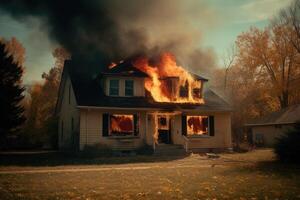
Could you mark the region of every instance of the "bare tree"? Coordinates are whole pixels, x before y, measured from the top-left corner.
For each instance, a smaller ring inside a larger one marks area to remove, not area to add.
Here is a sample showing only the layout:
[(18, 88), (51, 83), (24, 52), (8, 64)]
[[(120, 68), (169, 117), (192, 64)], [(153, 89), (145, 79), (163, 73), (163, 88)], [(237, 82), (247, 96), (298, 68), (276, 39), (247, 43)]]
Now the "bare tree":
[(292, 30), (291, 34), (288, 35), (290, 41), (297, 51), (300, 53), (300, 0), (294, 0), (294, 2), (286, 9), (284, 9), (280, 12), (278, 17), (273, 20), (273, 24), (279, 24), (287, 26), (289, 26)]
[(236, 47), (233, 43), (227, 50), (223, 58), (223, 65), (225, 69), (224, 82), (224, 94), (226, 94), (227, 84), (228, 76), (230, 68), (233, 66), (236, 56), (237, 56), (236, 51)]

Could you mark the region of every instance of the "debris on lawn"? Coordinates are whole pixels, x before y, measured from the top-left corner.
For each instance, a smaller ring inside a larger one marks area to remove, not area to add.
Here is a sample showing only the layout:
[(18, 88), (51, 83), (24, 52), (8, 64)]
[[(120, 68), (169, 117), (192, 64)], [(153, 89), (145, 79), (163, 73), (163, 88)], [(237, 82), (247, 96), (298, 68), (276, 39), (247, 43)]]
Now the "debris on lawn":
[(213, 153), (206, 153), (206, 156), (209, 158), (213, 158), (213, 159), (221, 157), (217, 154)]

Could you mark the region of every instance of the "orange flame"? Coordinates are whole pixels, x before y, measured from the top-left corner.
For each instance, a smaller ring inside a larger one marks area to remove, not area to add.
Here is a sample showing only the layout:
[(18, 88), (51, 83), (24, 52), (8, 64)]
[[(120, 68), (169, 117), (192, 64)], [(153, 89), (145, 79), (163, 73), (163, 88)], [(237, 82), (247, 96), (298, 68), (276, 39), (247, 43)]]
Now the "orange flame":
[[(196, 135), (200, 135), (207, 134), (208, 132), (208, 117), (206, 116), (187, 116), (187, 133), (189, 134)], [(205, 122), (206, 120), (206, 124)]]
[(116, 66), (118, 65), (114, 62), (113, 62), (107, 66), (109, 67), (107, 68), (111, 69), (115, 67)]
[(160, 102), (186, 103), (204, 103), (204, 101), (199, 94), (194, 94), (201, 91), (201, 81), (197, 80), (189, 73), (182, 67), (177, 65), (175, 58), (171, 53), (163, 53), (160, 57), (160, 62), (156, 65), (150, 65), (148, 58), (143, 57), (136, 59), (133, 63), (134, 66), (148, 75), (150, 78), (145, 80), (145, 86), (146, 90), (150, 92), (155, 101)]
[(123, 60), (119, 61), (118, 63), (114, 62), (111, 62), (108, 66), (109, 69), (111, 69), (118, 65), (119, 64), (123, 63)]
[(115, 115), (111, 115), (110, 120), (110, 133), (114, 134), (115, 133), (120, 133), (129, 134), (133, 132), (133, 115), (121, 115), (113, 114)]

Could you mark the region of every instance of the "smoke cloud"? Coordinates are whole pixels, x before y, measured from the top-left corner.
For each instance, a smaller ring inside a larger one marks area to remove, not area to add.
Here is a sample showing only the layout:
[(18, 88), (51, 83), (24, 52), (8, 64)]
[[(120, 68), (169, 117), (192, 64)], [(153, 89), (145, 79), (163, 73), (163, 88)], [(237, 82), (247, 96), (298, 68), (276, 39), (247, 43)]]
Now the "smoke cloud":
[(181, 65), (186, 66), (193, 71), (206, 70), (215, 66), (214, 54), (211, 50), (201, 49), (201, 30), (208, 28), (214, 23), (214, 11), (201, 1), (193, 0), (186, 1), (178, 0), (126, 0), (128, 1), (120, 0), (79, 0), (75, 1), (71, 0), (30, 0), (26, 1), (20, 0), (0, 0), (0, 8), (8, 13), (17, 20), (25, 20), (34, 17), (39, 18), (49, 35), (50, 39), (60, 44), (72, 53), (72, 58), (87, 61), (91, 61), (98, 60), (104, 64), (113, 61), (122, 60), (137, 55), (145, 54), (151, 57), (155, 57), (159, 53), (165, 51), (172, 52), (177, 58)]

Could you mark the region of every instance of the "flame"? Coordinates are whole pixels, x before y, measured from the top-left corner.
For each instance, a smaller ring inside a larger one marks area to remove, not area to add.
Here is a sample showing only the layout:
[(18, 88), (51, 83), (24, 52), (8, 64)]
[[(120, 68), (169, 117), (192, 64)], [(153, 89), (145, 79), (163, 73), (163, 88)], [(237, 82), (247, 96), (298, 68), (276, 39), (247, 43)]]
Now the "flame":
[(123, 63), (123, 60), (119, 61), (118, 63), (116, 62), (111, 62), (108, 66), (109, 69), (111, 69), (118, 65), (119, 64)]
[(110, 133), (118, 133), (131, 134), (133, 131), (133, 115), (120, 115), (114, 114), (110, 116)]
[[(206, 116), (187, 116), (187, 133), (193, 135), (200, 135), (207, 134), (208, 132), (208, 117)], [(206, 124), (205, 122), (206, 120)]]
[(114, 62), (113, 62), (107, 66), (109, 67), (107, 68), (111, 69), (115, 67), (116, 66), (118, 65)]
[(189, 73), (182, 67), (177, 65), (174, 55), (170, 53), (163, 53), (160, 57), (159, 63), (156, 65), (150, 65), (148, 58), (142, 57), (136, 59), (133, 63), (134, 67), (135, 67), (147, 74), (151, 77), (145, 80), (145, 86), (146, 90), (150, 92), (155, 101), (160, 102), (186, 103), (204, 103), (204, 101), (201, 97), (201, 95), (194, 95), (195, 91), (201, 92), (201, 81), (195, 80), (193, 76)]

